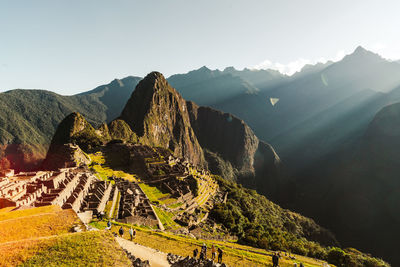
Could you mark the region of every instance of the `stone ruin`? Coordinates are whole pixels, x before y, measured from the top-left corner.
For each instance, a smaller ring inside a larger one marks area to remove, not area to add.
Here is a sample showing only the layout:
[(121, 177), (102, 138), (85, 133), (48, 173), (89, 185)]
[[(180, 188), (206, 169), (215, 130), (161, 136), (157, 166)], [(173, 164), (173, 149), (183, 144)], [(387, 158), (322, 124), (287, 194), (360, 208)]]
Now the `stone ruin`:
[(96, 179), (91, 173), (84, 169), (76, 168), (65, 168), (58, 171), (23, 172), (5, 177), (0, 177), (0, 208), (11, 206), (18, 208), (24, 206), (32, 206), (36, 207), (50, 205), (57, 205), (63, 208), (71, 208), (78, 212), (82, 204), (84, 197), (88, 194), (90, 186)]
[(147, 197), (141, 189), (138, 184), (130, 182), (120, 178), (113, 178), (114, 182), (98, 180), (87, 168), (75, 168), (64, 168), (57, 171), (44, 171), (14, 174), (6, 176), (0, 177), (0, 208), (11, 207), (19, 208), (23, 206), (27, 206), (36, 207), (50, 205), (57, 205), (65, 209), (72, 209), (79, 214), (87, 214), (91, 218), (101, 213), (105, 212), (107, 204), (111, 205), (106, 215), (112, 218), (115, 213), (114, 219), (124, 222), (152, 226), (162, 226)]
[(150, 226), (159, 226), (162, 230), (163, 227), (151, 205), (149, 200), (137, 183), (130, 182), (120, 178), (116, 178), (115, 180), (117, 188), (121, 193), (121, 197), (119, 205), (118, 215), (118, 219), (126, 223), (143, 225)]

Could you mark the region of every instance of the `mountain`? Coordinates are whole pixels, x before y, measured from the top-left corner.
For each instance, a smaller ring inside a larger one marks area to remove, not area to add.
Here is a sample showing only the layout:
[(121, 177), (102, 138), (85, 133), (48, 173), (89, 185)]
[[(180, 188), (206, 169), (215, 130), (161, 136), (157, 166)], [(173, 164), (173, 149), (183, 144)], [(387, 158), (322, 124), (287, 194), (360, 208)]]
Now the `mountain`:
[(100, 86), (93, 90), (78, 95), (68, 96), (64, 96), (51, 92), (43, 90), (21, 90), (21, 89), (0, 93), (0, 142), (1, 146), (0, 153), (7, 166), (18, 170), (35, 168), (45, 156), (47, 149), (59, 123), (69, 114), (73, 112), (79, 112), (93, 125), (98, 126), (104, 122), (108, 122), (116, 118), (120, 113), (130, 94), (131, 94), (140, 78), (136, 77), (128, 77), (121, 80), (115, 80), (108, 85)]
[(107, 107), (106, 112), (106, 122), (113, 120), (118, 117), (121, 113), (122, 109), (126, 103), (136, 86), (142, 78), (133, 76), (129, 76), (122, 79), (115, 79), (110, 83), (106, 85), (102, 85), (90, 91), (85, 92), (77, 95), (83, 96), (84, 95), (90, 95), (96, 97), (102, 103)]
[[(184, 74), (170, 77), (177, 90), (183, 94), (186, 99), (230, 113), (245, 121), (254, 131), (261, 140), (267, 140), (272, 143), (282, 158), (290, 167), (291, 173), (296, 172), (337, 147), (337, 143), (350, 137), (358, 137), (377, 111), (389, 102), (397, 101), (394, 98), (383, 100), (382, 94), (387, 95), (400, 84), (400, 65), (395, 62), (391, 62), (361, 47), (357, 47), (353, 53), (348, 55), (338, 62), (329, 62), (312, 66), (305, 66), (302, 71), (292, 76), (275, 75), (270, 71), (254, 71), (248, 70), (238, 71), (232, 68), (227, 68), (223, 72), (211, 70), (204, 68)], [(226, 77), (223, 73), (228, 73), (242, 79), (228, 88), (219, 87), (214, 85), (215, 77)], [(238, 88), (244, 81), (256, 88), (252, 90), (235, 90), (229, 88)], [(305, 148), (308, 152), (298, 161), (297, 151), (303, 151)], [(273, 97), (279, 101), (273, 106), (270, 101)], [(345, 117), (350, 117), (361, 122), (353, 123)], [(221, 93), (227, 97), (219, 97), (216, 101), (215, 95)], [(333, 136), (332, 127), (336, 136), (326, 138), (326, 133)], [(259, 77), (264, 77), (264, 84)], [(191, 79), (197, 82), (190, 83)], [(317, 145), (315, 141), (321, 140)]]
[[(279, 158), (272, 147), (264, 142), (260, 142), (251, 129), (241, 120), (230, 114), (225, 113), (206, 107), (198, 106), (194, 103), (185, 101), (182, 97), (169, 83), (162, 74), (154, 72), (149, 74), (139, 83), (123, 110), (119, 118), (127, 123), (137, 136), (140, 143), (169, 149), (174, 152), (175, 156), (186, 158), (194, 164), (208, 166), (216, 174), (224, 174), (227, 179), (238, 180), (255, 188), (258, 181), (278, 180), (280, 162)], [(206, 73), (211, 74), (206, 69)]]
[[(400, 130), (398, 126), (400, 121), (400, 104), (396, 103), (383, 108), (376, 114), (363, 133), (354, 144), (323, 159), (311, 167), (315, 169), (305, 171), (301, 179), (297, 180), (293, 196), (292, 203), (298, 203), (305, 208), (294, 208), (318, 219), (336, 233), (339, 240), (345, 245), (352, 244), (357, 247), (375, 254), (388, 260), (395, 266), (399, 265), (400, 258), (395, 247), (400, 236), (400, 232), (397, 226), (400, 220), (399, 197), (400, 183), (398, 178), (400, 158), (397, 152), (400, 148)], [(306, 208), (309, 204), (319, 202), (311, 208)], [(315, 168), (318, 163), (321, 168)]]
[(152, 146), (158, 146), (170, 149), (176, 155), (187, 159), (195, 165), (205, 165), (203, 153), (191, 126), (188, 112), (185, 101), (168, 83), (161, 73), (155, 72), (151, 72), (139, 83), (129, 99), (119, 118), (125, 121), (137, 135), (141, 143)]
[(139, 82), (122, 111), (120, 116), (107, 125), (103, 124), (96, 130), (85, 120), (83, 114), (73, 113), (65, 118), (59, 125), (51, 143), (44, 166), (59, 166), (64, 163), (47, 164), (53, 158), (51, 154), (57, 154), (58, 146), (65, 150), (63, 144), (70, 143), (75, 144), (84, 149), (89, 149), (97, 145), (104, 144), (112, 140), (119, 140), (124, 142), (139, 143), (151, 146), (166, 148), (173, 152), (174, 156), (185, 158), (193, 164), (201, 166), (208, 166), (214, 173), (223, 175), (229, 180), (238, 180), (254, 189), (264, 184), (275, 185), (280, 175), (280, 159), (272, 146), (258, 139), (249, 126), (235, 116), (206, 107), (198, 106), (194, 103), (185, 101), (182, 97), (168, 82), (161, 73), (152, 72)]
[(239, 95), (246, 94), (255, 94), (258, 90), (255, 86), (238, 76), (228, 72), (222, 72), (218, 70), (211, 70), (204, 66), (197, 70), (191, 71), (186, 74), (181, 74), (173, 75), (167, 79), (174, 88), (177, 88), (178, 91), (185, 99), (193, 101), (199, 105), (214, 106), (221, 102), (226, 101)]

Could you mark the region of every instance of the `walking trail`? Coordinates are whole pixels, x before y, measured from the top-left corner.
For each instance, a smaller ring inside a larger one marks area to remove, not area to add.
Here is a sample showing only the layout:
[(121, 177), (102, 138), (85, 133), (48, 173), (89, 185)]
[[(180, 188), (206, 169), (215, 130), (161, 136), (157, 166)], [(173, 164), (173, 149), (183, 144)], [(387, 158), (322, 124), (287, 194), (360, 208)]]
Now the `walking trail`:
[(167, 260), (167, 256), (166, 254), (151, 248), (140, 245), (122, 238), (118, 237), (116, 237), (116, 239), (119, 244), (122, 248), (127, 250), (129, 252), (136, 257), (141, 259), (142, 260), (149, 260), (150, 266), (155, 267), (165, 267), (170, 266), (170, 265)]

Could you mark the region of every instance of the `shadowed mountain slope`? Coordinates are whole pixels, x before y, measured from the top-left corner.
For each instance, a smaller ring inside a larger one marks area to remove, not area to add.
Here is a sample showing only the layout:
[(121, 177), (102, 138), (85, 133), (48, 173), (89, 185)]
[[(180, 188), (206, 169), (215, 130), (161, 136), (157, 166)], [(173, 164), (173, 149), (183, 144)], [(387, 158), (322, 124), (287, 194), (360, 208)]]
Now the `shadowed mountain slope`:
[(91, 91), (77, 95), (69, 96), (64, 96), (51, 92), (43, 90), (13, 90), (6, 92), (0, 94), (0, 142), (2, 146), (1, 151), (2, 163), (17, 170), (34, 168), (44, 157), (52, 137), (56, 130), (57, 126), (66, 116), (72, 112), (78, 112), (84, 115), (87, 120), (97, 127), (102, 123), (106, 121), (110, 121), (119, 115), (130, 94), (131, 94), (140, 78), (134, 77), (128, 77), (121, 80), (115, 80), (107, 85), (101, 86)]

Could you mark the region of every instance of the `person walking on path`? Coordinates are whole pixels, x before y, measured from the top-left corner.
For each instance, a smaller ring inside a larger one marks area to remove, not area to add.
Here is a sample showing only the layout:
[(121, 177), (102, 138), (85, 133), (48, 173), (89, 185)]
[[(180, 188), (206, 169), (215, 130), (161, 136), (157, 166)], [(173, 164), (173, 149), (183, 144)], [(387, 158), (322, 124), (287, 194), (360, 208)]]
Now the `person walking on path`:
[(104, 229), (109, 230), (110, 230), (112, 225), (110, 219), (107, 223), (107, 227)]
[(272, 257), (273, 267), (278, 267), (279, 265), (279, 258), (277, 254), (278, 253), (274, 253)]
[(124, 230), (122, 226), (121, 226), (119, 230), (119, 235), (122, 237), (124, 233)]
[(204, 242), (202, 247), (201, 251), (202, 249), (204, 259), (207, 259), (207, 247), (205, 243)]
[(132, 227), (129, 229), (130, 239), (132, 241), (134, 236), (134, 232), (132, 228)]
[(212, 257), (212, 261), (214, 261), (216, 256), (216, 250), (214, 245), (212, 245), (211, 249)]
[(218, 263), (222, 264), (220, 263), (222, 263), (223, 252), (221, 248), (218, 248)]
[(193, 254), (193, 258), (195, 258), (196, 260), (198, 253), (198, 249), (196, 249), (198, 248), (194, 249)]

